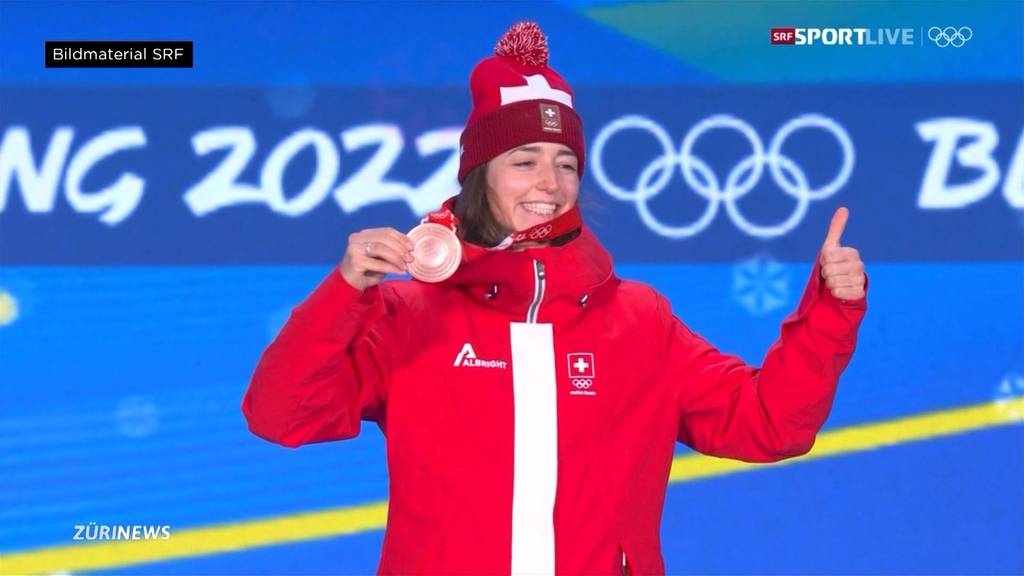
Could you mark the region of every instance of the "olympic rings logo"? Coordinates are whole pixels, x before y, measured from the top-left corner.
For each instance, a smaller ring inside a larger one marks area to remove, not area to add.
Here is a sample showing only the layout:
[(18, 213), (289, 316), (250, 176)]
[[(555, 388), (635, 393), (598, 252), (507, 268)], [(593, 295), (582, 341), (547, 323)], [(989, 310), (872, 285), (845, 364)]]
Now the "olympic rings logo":
[(528, 236), (532, 239), (538, 239), (546, 237), (552, 230), (552, 224), (548, 224), (543, 227), (532, 231)]
[(589, 389), (592, 385), (592, 379), (572, 379), (572, 384), (578, 389)]
[(528, 237), (532, 240), (537, 240), (548, 236), (552, 230), (552, 224), (548, 224), (540, 228), (533, 230), (528, 233), (519, 233), (514, 236), (514, 241), (518, 242)]
[[(855, 156), (853, 144), (846, 130), (834, 120), (818, 114), (803, 115), (784, 124), (773, 137), (766, 153), (762, 140), (748, 123), (733, 116), (724, 114), (710, 117), (697, 124), (685, 136), (678, 152), (666, 130), (656, 123), (639, 115), (624, 116), (603, 128), (594, 141), (591, 164), (595, 178), (608, 194), (619, 200), (634, 202), (641, 219), (654, 232), (664, 237), (675, 239), (695, 236), (707, 228), (715, 217), (722, 202), (733, 223), (750, 236), (768, 238), (784, 235), (796, 227), (805, 215), (811, 200), (820, 200), (831, 196), (846, 184), (852, 174)], [(796, 162), (781, 152), (786, 141), (795, 131), (812, 128), (824, 130), (834, 137), (842, 150), (842, 165), (833, 180), (815, 190), (811, 188), (806, 175)], [(621, 131), (632, 129), (646, 131), (656, 139), (664, 153), (651, 161), (638, 175), (634, 189), (627, 189), (611, 181), (606, 172), (602, 160), (604, 149), (610, 139)], [(659, 221), (650, 210), (648, 202), (667, 188), (677, 164), (686, 183), (709, 203), (698, 220), (686, 225), (670, 226)], [(785, 221), (774, 225), (755, 224), (744, 217), (736, 202), (751, 191), (763, 175), (766, 165), (777, 186), (797, 201), (795, 210)], [(699, 138), (707, 132), (716, 129), (735, 130), (749, 142), (752, 153), (732, 168), (722, 184), (707, 162), (694, 154), (693, 149)]]
[(952, 26), (948, 26), (944, 28), (934, 26), (928, 29), (928, 38), (932, 41), (939, 47), (953, 46), (958, 48), (962, 46), (973, 37), (973, 30), (967, 26), (957, 28)]

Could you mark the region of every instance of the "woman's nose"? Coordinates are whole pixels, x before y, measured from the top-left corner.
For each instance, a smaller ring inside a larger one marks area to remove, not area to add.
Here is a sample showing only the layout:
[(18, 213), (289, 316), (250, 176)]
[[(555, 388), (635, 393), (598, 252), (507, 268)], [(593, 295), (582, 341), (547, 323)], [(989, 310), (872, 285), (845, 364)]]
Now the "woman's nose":
[(552, 192), (558, 189), (558, 180), (556, 170), (556, 166), (552, 165), (546, 165), (540, 170), (538, 188), (542, 190)]

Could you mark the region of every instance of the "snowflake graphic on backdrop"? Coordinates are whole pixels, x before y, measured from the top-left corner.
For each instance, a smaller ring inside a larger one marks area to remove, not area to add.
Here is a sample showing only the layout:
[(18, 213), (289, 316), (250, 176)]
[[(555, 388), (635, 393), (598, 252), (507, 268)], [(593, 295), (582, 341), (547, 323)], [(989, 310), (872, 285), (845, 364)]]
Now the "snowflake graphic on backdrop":
[(734, 299), (753, 315), (763, 315), (786, 305), (789, 299), (789, 274), (785, 266), (775, 260), (768, 254), (760, 253), (749, 259), (738, 263), (733, 267), (733, 282), (732, 291)]
[(997, 389), (994, 400), (999, 411), (1007, 415), (1014, 420), (1024, 420), (1024, 406), (1021, 402), (1024, 397), (1024, 376), (1018, 373), (1010, 372), (1002, 379)]

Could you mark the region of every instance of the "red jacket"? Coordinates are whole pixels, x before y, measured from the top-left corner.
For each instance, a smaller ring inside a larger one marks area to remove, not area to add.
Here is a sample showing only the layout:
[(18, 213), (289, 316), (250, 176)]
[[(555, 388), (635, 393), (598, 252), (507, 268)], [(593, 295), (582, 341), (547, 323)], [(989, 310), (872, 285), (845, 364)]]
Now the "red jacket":
[(447, 282), (387, 281), (360, 294), (334, 269), (293, 314), (261, 359), (241, 406), (253, 434), (290, 447), (357, 436), (361, 420), (376, 421), (386, 436), (390, 491), (389, 509), (379, 573), (490, 574), (512, 573), (617, 574), (664, 572), (659, 536), (663, 504), (676, 440), (709, 455), (766, 463), (807, 453), (830, 412), (839, 376), (851, 358), (867, 300), (839, 301), (823, 286), (816, 263), (796, 311), (787, 317), (761, 368), (750, 367), (736, 356), (723, 354), (673, 316), (669, 302), (649, 286), (615, 277), (610, 257), (588, 229), (566, 246), (495, 252), (464, 243), (464, 264)]

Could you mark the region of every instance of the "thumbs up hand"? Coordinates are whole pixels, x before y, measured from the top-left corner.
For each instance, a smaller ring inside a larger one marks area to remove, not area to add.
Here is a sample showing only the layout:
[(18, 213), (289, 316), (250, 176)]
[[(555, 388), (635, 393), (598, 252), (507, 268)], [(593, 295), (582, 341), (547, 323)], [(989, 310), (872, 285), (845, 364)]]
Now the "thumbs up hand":
[(840, 240), (850, 213), (846, 207), (840, 207), (834, 214), (824, 243), (820, 252), (821, 276), (833, 296), (838, 299), (849, 300), (856, 300), (864, 297), (866, 283), (865, 268), (857, 250), (851, 247), (844, 247), (840, 245)]

